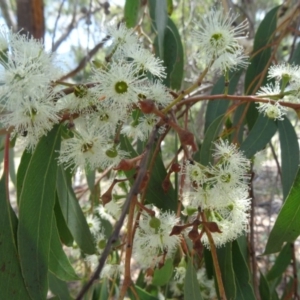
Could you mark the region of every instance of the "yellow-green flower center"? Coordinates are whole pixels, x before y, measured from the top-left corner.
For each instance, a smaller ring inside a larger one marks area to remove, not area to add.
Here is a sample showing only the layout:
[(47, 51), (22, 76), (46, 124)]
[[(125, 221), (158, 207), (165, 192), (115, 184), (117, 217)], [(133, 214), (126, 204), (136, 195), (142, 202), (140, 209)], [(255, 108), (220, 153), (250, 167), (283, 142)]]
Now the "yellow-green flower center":
[(115, 86), (115, 91), (119, 94), (123, 94), (127, 92), (128, 90), (128, 84), (124, 81), (120, 81), (116, 83)]

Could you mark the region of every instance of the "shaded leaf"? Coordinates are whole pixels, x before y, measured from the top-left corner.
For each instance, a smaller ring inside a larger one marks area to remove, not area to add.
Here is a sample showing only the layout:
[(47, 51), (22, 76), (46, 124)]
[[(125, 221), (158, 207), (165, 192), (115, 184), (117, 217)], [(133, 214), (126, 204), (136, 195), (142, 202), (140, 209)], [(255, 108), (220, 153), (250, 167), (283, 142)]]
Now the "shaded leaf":
[(53, 294), (57, 296), (57, 298), (61, 300), (65, 300), (72, 299), (69, 293), (67, 283), (57, 278), (56, 276), (49, 272), (48, 276), (49, 286), (50, 289)]
[(281, 160), (282, 162), (281, 166), (283, 194), (285, 200), (291, 188), (298, 170), (299, 162), (299, 149), (298, 138), (294, 128), (288, 118), (285, 116), (283, 121), (278, 122), (278, 127), (280, 144), (281, 148)]
[(186, 276), (184, 282), (184, 299), (187, 300), (201, 300), (203, 299), (201, 294), (199, 284), (197, 279), (197, 275), (195, 270), (191, 259), (189, 257), (188, 261), (186, 273)]
[(273, 227), (269, 236), (264, 254), (268, 254), (272, 253), (279, 252), (284, 242), (294, 242), (296, 238), (300, 235), (300, 203), (299, 199), (300, 179), (300, 169), (299, 169), (294, 183), (292, 188), (280, 211), (276, 221)]
[(271, 139), (276, 132), (277, 131), (277, 127), (275, 122), (269, 118), (264, 116), (260, 114), (249, 134), (240, 147), (240, 150), (244, 152), (244, 155), (248, 158), (250, 158), (254, 156), (256, 152), (261, 151)]
[(124, 8), (124, 15), (125, 21), (127, 28), (131, 28), (135, 26), (136, 25), (138, 20), (138, 16), (140, 5), (140, 0), (126, 0)]
[(212, 157), (212, 150), (214, 146), (213, 142), (216, 141), (217, 137), (218, 137), (222, 127), (224, 120), (224, 115), (221, 115), (213, 121), (207, 130), (201, 147), (200, 154), (200, 163), (204, 165), (208, 165), (210, 161), (211, 163)]
[(271, 300), (270, 288), (267, 280), (264, 275), (260, 272), (260, 277), (259, 290), (261, 298), (262, 299)]
[(88, 254), (95, 254), (95, 249), (92, 236), (88, 226), (87, 222), (72, 188), (71, 181), (72, 176), (69, 170), (64, 170), (62, 166), (59, 166), (57, 174), (57, 191), (60, 207), (66, 223), (71, 233), (79, 247), (82, 251)]
[(236, 299), (243, 300), (255, 300), (256, 298), (251, 284), (251, 280), (249, 270), (246, 262), (242, 254), (239, 246), (237, 241), (233, 241), (235, 242), (232, 242), (232, 251), (233, 249), (232, 255), (234, 259), (233, 260), (233, 266), (235, 274), (236, 289)]
[(268, 280), (272, 280), (276, 278), (281, 276), (284, 272), (290, 263), (292, 258), (292, 250), (293, 252), (292, 245), (289, 243), (287, 243), (282, 249), (276, 259), (274, 264), (271, 269), (267, 274), (267, 276), (266, 276)]
[(69, 261), (67, 256), (62, 248), (62, 245), (59, 239), (58, 231), (57, 229), (55, 220), (53, 220), (52, 225), (52, 230), (50, 246), (49, 263), (49, 271), (51, 271), (55, 276), (61, 280), (66, 281), (76, 280), (79, 279)]
[(152, 284), (158, 286), (163, 286), (167, 284), (170, 280), (172, 276), (173, 272), (173, 260), (171, 259), (167, 259), (163, 267), (154, 271), (153, 279), (152, 280)]
[(47, 135), (42, 137), (35, 150), (30, 160), (24, 177), (23, 186), (20, 196), (19, 205), (18, 247), (22, 273), (28, 290), (31, 297), (35, 299), (45, 299), (48, 289), (48, 261), (50, 249), (51, 227), (51, 223), (53, 219), (53, 215), (55, 200), (55, 191), (57, 167), (57, 158), (60, 145), (60, 126), (55, 126)]
[(0, 210), (1, 214), (0, 223), (0, 289), (1, 293), (0, 298), (5, 299), (23, 300), (31, 299), (26, 289), (24, 281), (22, 276), (20, 264), (18, 257), (16, 242), (16, 237), (18, 222), (17, 218), (11, 207), (6, 195), (5, 180), (4, 175), (0, 181)]
[(219, 264), (221, 271), (222, 279), (227, 299), (235, 299), (236, 295), (235, 275), (234, 274), (232, 258), (232, 243), (227, 243), (225, 246), (217, 249), (217, 252)]

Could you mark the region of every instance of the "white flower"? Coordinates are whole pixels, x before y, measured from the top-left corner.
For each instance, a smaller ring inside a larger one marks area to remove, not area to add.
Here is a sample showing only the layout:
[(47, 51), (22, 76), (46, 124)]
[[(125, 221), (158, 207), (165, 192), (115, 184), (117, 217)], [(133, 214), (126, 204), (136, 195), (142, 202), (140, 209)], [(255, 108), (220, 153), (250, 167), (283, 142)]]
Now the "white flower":
[(276, 80), (275, 84), (268, 84), (260, 88), (260, 89), (256, 94), (263, 97), (267, 98), (271, 98), (274, 97), (278, 98), (278, 94), (279, 96), (281, 93), (280, 83), (277, 81)]
[(259, 107), (257, 108), (259, 112), (264, 114), (266, 116), (271, 119), (278, 120), (283, 120), (283, 117), (286, 113), (287, 109), (278, 102), (277, 102), (274, 104), (273, 104), (269, 102), (267, 103), (259, 103)]
[(180, 237), (176, 235), (169, 236), (173, 227), (178, 223), (179, 219), (172, 213), (168, 212), (164, 212), (156, 217), (151, 217), (148, 215), (142, 215), (139, 221), (139, 226), (137, 229), (136, 234), (134, 238), (134, 245), (133, 249), (135, 258), (138, 262), (143, 268), (154, 267), (158, 262), (163, 254), (166, 253), (167, 257), (169, 257), (175, 252), (176, 248), (180, 241)]
[(0, 98), (5, 101), (5, 106), (7, 110), (12, 110), (17, 109), (20, 105), (20, 99), (29, 98), (37, 99), (49, 92), (49, 87), (52, 81), (60, 77), (61, 71), (54, 63), (52, 55), (44, 51), (42, 43), (32, 38), (22, 35), (5, 32), (1, 31), (2, 38), (8, 37), (10, 46), (5, 59), (1, 58), (1, 64), (4, 66), (0, 73), (0, 82), (3, 86), (0, 94)]
[(153, 81), (155, 82), (149, 82), (146, 88), (145, 94), (147, 99), (149, 99), (153, 100), (160, 105), (164, 107), (165, 106), (169, 104), (173, 99), (169, 92), (168, 92), (166, 87), (158, 81)]
[(218, 67), (225, 71), (233, 67), (236, 68), (238, 64), (245, 67), (245, 61), (244, 63), (245, 56), (241, 53), (243, 52), (242, 47), (238, 42), (238, 40), (244, 37), (248, 26), (247, 21), (244, 21), (237, 26), (233, 26), (233, 24), (237, 18), (237, 16), (230, 12), (226, 17), (223, 10), (212, 9), (203, 19), (200, 24), (194, 24), (200, 28), (195, 30), (194, 31), (194, 36), (199, 46), (199, 53), (202, 53), (203, 57), (206, 61), (206, 63), (212, 63), (215, 59), (217, 64), (214, 67)]
[(86, 218), (87, 223), (92, 234), (92, 235), (96, 236), (100, 231), (101, 227), (100, 225), (100, 221), (97, 217), (92, 215), (88, 215)]
[(18, 105), (14, 104), (14, 110), (5, 112), (1, 115), (0, 119), (4, 126), (8, 128), (13, 127), (12, 137), (18, 134), (22, 136), (24, 140), (26, 146), (29, 150), (33, 150), (41, 137), (42, 136), (52, 129), (53, 125), (59, 121), (58, 111), (53, 101), (52, 96), (50, 96), (41, 92), (41, 98), (29, 97), (25, 97), (18, 99)]
[(109, 279), (113, 278), (117, 276), (121, 273), (121, 275), (124, 271), (124, 267), (123, 265), (115, 264), (106, 263), (103, 268), (100, 275), (100, 278), (109, 278)]
[(163, 65), (163, 63), (160, 59), (156, 57), (148, 50), (138, 46), (134, 46), (133, 48), (132, 46), (125, 49), (124, 48), (125, 52), (124, 55), (132, 59), (138, 70), (151, 72), (150, 73), (153, 75), (161, 79), (166, 77), (165, 68)]
[(288, 80), (286, 81), (291, 81), (300, 80), (299, 70), (299, 66), (295, 65), (291, 65), (287, 63), (281, 63), (283, 64), (276, 65), (272, 65), (269, 69), (268, 75), (268, 79), (276, 78), (274, 79), (279, 80), (280, 80), (284, 78)]
[(103, 169), (107, 169), (105, 168), (117, 166), (121, 160), (129, 157), (129, 153), (127, 151), (121, 150), (119, 146), (112, 145), (111, 143), (106, 143), (106, 145), (103, 145), (102, 150), (101, 148), (102, 153), (99, 157), (99, 166)]
[(118, 201), (118, 202), (113, 199), (113, 200), (108, 203), (104, 206), (103, 205), (99, 205), (97, 208), (97, 210), (99, 214), (102, 218), (107, 220), (112, 223), (120, 216), (122, 207), (123, 201)]
[(177, 267), (175, 267), (175, 272), (176, 272), (174, 276), (174, 280), (180, 283), (183, 283), (184, 278), (185, 280), (186, 272), (186, 268), (181, 266)]
[(146, 79), (137, 77), (136, 70), (133, 63), (127, 63), (124, 61), (120, 61), (118, 62), (114, 62), (110, 65), (108, 70), (103, 70), (95, 69), (92, 81), (99, 82), (99, 85), (92, 89), (95, 96), (102, 99), (108, 100), (104, 105), (108, 105), (110, 109), (114, 110), (114, 106), (126, 108), (129, 104), (137, 103), (139, 96), (138, 95), (143, 93), (142, 84)]
[(103, 137), (101, 136), (101, 132), (96, 131), (96, 128), (87, 124), (85, 120), (81, 119), (76, 119), (75, 121), (76, 131), (74, 131), (74, 137), (67, 139), (62, 141), (60, 152), (60, 155), (58, 159), (59, 163), (64, 164), (66, 168), (71, 167), (74, 169), (78, 167), (84, 168), (87, 165), (92, 169), (99, 167), (101, 159), (101, 155), (104, 143)]

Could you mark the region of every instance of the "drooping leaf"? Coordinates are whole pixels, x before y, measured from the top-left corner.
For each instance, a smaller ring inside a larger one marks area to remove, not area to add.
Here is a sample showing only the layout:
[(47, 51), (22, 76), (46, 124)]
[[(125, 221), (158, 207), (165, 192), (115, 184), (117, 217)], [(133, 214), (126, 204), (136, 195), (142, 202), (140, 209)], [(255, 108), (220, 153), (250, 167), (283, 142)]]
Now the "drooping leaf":
[(300, 234), (300, 203), (299, 199), (300, 179), (300, 169), (299, 169), (294, 183), (292, 188), (280, 211), (276, 221), (273, 227), (269, 236), (264, 254), (268, 254), (272, 253), (279, 252), (284, 242), (294, 242)]
[(299, 65), (300, 63), (300, 44), (299, 41), (294, 51), (289, 63), (292, 64), (294, 64)]
[(221, 115), (213, 121), (207, 130), (201, 147), (200, 154), (200, 163), (204, 165), (210, 164), (208, 163), (211, 162), (212, 156), (213, 143), (217, 138), (221, 130), (222, 126), (224, 122), (224, 115)]
[(279, 137), (281, 149), (281, 158), (282, 164), (281, 166), (283, 193), (284, 198), (285, 200), (291, 188), (298, 170), (299, 162), (299, 147), (297, 135), (294, 128), (288, 118), (285, 115), (284, 120), (278, 122)]
[(48, 263), (50, 248), (51, 229), (52, 227), (51, 223), (53, 219), (55, 199), (55, 191), (57, 168), (57, 158), (60, 145), (60, 126), (55, 126), (46, 136), (42, 137), (30, 159), (23, 182), (23, 187), (21, 191), (19, 203), (18, 248), (22, 273), (30, 296), (34, 299), (45, 299), (48, 289)]
[(271, 296), (270, 289), (268, 282), (264, 275), (260, 272), (260, 277), (259, 290), (261, 298), (262, 299), (271, 300)]
[(158, 286), (163, 286), (167, 284), (170, 280), (173, 274), (173, 260), (171, 259), (167, 259), (163, 267), (154, 271), (153, 279), (152, 280), (152, 284)]
[(292, 258), (292, 252), (293, 250), (290, 243), (287, 243), (282, 249), (279, 254), (275, 261), (275, 262), (270, 271), (268, 272), (266, 277), (269, 281), (281, 276), (284, 272), (290, 263)]
[(236, 240), (232, 243), (232, 247), (233, 253), (232, 251), (233, 261), (233, 266), (235, 274), (236, 288), (236, 299), (243, 300), (255, 300), (256, 298), (254, 294), (254, 293), (251, 282), (250, 273), (246, 262), (241, 252), (239, 245)]
[(0, 181), (0, 210), (1, 214), (0, 221), (0, 298), (5, 299), (27, 300), (31, 299), (25, 286), (21, 271), (20, 263), (18, 257), (16, 238), (18, 222), (17, 218), (7, 198), (5, 184), (5, 179), (3, 175)]
[(53, 273), (55, 276), (61, 280), (66, 281), (76, 280), (79, 279), (69, 261), (63, 249), (62, 250), (62, 245), (59, 239), (59, 236), (55, 220), (53, 220), (52, 225), (52, 231), (50, 244), (49, 265), (49, 271)]
[(66, 223), (60, 207), (58, 197), (56, 197), (56, 200), (54, 209), (56, 224), (59, 234), (61, 240), (64, 244), (68, 246), (72, 246), (74, 240), (72, 235)]
[(32, 156), (32, 153), (25, 150), (22, 155), (20, 163), (18, 168), (16, 181), (17, 187), (16, 185), (17, 191), (17, 201), (21, 200), (20, 199), (20, 195), (23, 187), (23, 183), (27, 169), (28, 166)]
[[(158, 300), (158, 297), (156, 297), (150, 294), (143, 289), (142, 290), (139, 286), (135, 286), (135, 288), (136, 292), (140, 299), (147, 300)], [(130, 298), (133, 299), (135, 298)]]
[(131, 28), (135, 26), (136, 25), (138, 20), (138, 16), (140, 5), (140, 1), (138, 0), (126, 0), (124, 7), (124, 15), (125, 21), (127, 28)]
[(168, 15), (167, 14), (167, 5), (166, 1), (164, 1), (156, 0), (155, 7), (155, 21), (157, 33), (158, 42), (159, 50), (159, 55), (161, 59), (164, 59), (164, 47), (165, 31), (167, 24)]
[(196, 272), (191, 259), (189, 257), (186, 272), (186, 276), (184, 282), (184, 299), (187, 300), (201, 300), (203, 299), (201, 294)]
[[(220, 100), (209, 101), (208, 103), (206, 112), (205, 117), (205, 132), (206, 132), (210, 125), (220, 116), (225, 114), (230, 103), (230, 101), (228, 100), (224, 100), (220, 99)], [(233, 95), (235, 91), (240, 77), (243, 72), (242, 68), (240, 70), (232, 72), (230, 72), (229, 76), (229, 80), (228, 93)], [(214, 85), (211, 92), (211, 95), (222, 94), (224, 93), (225, 85), (225, 77), (223, 76), (222, 75)]]
[(72, 188), (71, 181), (71, 174), (69, 170), (64, 170), (62, 166), (59, 166), (57, 174), (57, 191), (60, 207), (66, 223), (74, 239), (80, 248), (84, 253), (91, 254), (95, 254), (95, 249), (92, 236), (88, 226), (87, 222)]
[(263, 149), (277, 131), (277, 127), (275, 122), (269, 118), (262, 115), (259, 115), (259, 116), (246, 139), (244, 141), (241, 145), (240, 150), (244, 152), (244, 154), (247, 158), (251, 158), (257, 152)]
[(56, 295), (57, 298), (61, 300), (67, 300), (72, 299), (69, 292), (67, 284), (63, 281), (59, 279), (54, 275), (53, 275), (50, 271), (48, 275), (49, 287), (50, 289), (53, 294)]
[(225, 246), (217, 249), (217, 253), (220, 269), (221, 269), (222, 279), (227, 299), (235, 299), (236, 295), (235, 275), (234, 274), (232, 258), (232, 243), (227, 243)]

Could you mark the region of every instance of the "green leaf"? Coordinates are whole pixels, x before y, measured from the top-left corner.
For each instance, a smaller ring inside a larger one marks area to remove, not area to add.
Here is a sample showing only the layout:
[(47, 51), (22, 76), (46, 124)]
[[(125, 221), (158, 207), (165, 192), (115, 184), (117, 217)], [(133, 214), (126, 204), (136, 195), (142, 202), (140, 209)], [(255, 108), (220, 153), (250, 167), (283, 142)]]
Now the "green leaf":
[(300, 179), (300, 169), (299, 169), (294, 183), (292, 188), (280, 211), (274, 226), (269, 236), (264, 254), (268, 254), (272, 253), (279, 252), (284, 242), (294, 242), (300, 234), (300, 203), (299, 199)]
[(62, 248), (62, 245), (60, 241), (58, 231), (57, 229), (55, 220), (53, 220), (52, 225), (52, 230), (50, 246), (49, 263), (49, 271), (51, 271), (55, 276), (61, 280), (66, 281), (77, 280), (79, 279), (69, 261), (65, 253)]
[(19, 203), (21, 192), (23, 187), (23, 183), (27, 169), (28, 166), (32, 156), (32, 153), (25, 150), (22, 155), (18, 169), (16, 181), (17, 195), (17, 200)]
[[(206, 132), (209, 126), (220, 116), (225, 114), (229, 105), (230, 101), (229, 100), (225, 100), (219, 99), (221, 100), (208, 101), (207, 110), (206, 109), (205, 120), (205, 132)], [(235, 91), (241, 75), (242, 74), (244, 70), (240, 69), (240, 70), (232, 72), (230, 72), (229, 76), (229, 80), (228, 93), (233, 95)], [(224, 93), (225, 85), (225, 77), (221, 76), (212, 88), (211, 95), (222, 94)]]
[(293, 252), (292, 245), (289, 243), (287, 243), (282, 249), (279, 254), (274, 264), (271, 269), (267, 274), (267, 276), (266, 276), (269, 281), (272, 280), (273, 280), (281, 276), (289, 265), (291, 261), (292, 257), (292, 250)]
[(228, 243), (224, 246), (226, 247), (219, 248), (218, 247), (217, 252), (219, 264), (221, 271), (223, 283), (227, 299), (235, 299), (236, 295), (235, 275), (234, 274), (232, 258), (232, 243)]
[(277, 127), (273, 120), (270, 119), (260, 114), (257, 120), (251, 130), (249, 134), (242, 144), (240, 148), (240, 150), (244, 152), (244, 153), (247, 158), (251, 158), (257, 152), (263, 149), (277, 131)]
[(289, 63), (292, 64), (300, 65), (300, 42), (298, 42), (298, 43), (295, 50), (294, 51)]
[(235, 274), (236, 287), (237, 289), (236, 299), (243, 300), (255, 300), (256, 298), (251, 284), (251, 280), (249, 270), (246, 262), (242, 254), (239, 246), (237, 241), (232, 242), (232, 248), (233, 266)]
[(49, 286), (50, 289), (53, 294), (57, 296), (57, 298), (61, 300), (65, 300), (72, 299), (69, 293), (68, 287), (66, 283), (57, 278), (56, 276), (49, 272), (48, 276)]
[(30, 296), (34, 299), (45, 299), (48, 291), (48, 262), (50, 249), (51, 227), (51, 223), (53, 219), (53, 215), (55, 200), (55, 191), (57, 167), (57, 161), (58, 151), (60, 147), (60, 126), (55, 126), (47, 135), (42, 137), (35, 150), (30, 160), (23, 182), (23, 187), (20, 195), (19, 206), (18, 246), (22, 273)]
[[(140, 299), (147, 300), (158, 300), (158, 297), (156, 297), (150, 294), (143, 289), (139, 288), (141, 287), (135, 286), (135, 289)], [(130, 299), (136, 299), (132, 297), (131, 297)]]
[(265, 17), (261, 23), (257, 31), (255, 36), (253, 50), (253, 54), (250, 60), (250, 65), (248, 66), (245, 78), (245, 92), (248, 96), (258, 91), (256, 86), (263, 75), (263, 79), (260, 85), (264, 85), (266, 82), (266, 78), (267, 72), (263, 72), (269, 67), (271, 52), (272, 40), (274, 37), (274, 33), (276, 29), (277, 21), (277, 11), (282, 6), (277, 6), (267, 13)]
[(27, 300), (31, 299), (26, 289), (24, 281), (22, 276), (20, 264), (18, 257), (16, 241), (16, 237), (18, 222), (17, 218), (11, 207), (6, 194), (5, 180), (4, 175), (0, 181), (0, 210), (1, 214), (0, 221), (0, 283), (1, 299)]
[(126, 0), (124, 8), (124, 15), (125, 21), (127, 28), (131, 28), (135, 26), (137, 24), (139, 11), (140, 5), (140, 0)]
[(173, 12), (173, 0), (167, 0), (167, 12), (169, 16), (171, 16)]
[(164, 48), (165, 32), (167, 24), (168, 17), (167, 12), (167, 4), (165, 0), (156, 0), (155, 9), (155, 21), (157, 33), (159, 50), (159, 55), (161, 59), (164, 59)]
[(13, 184), (16, 186), (16, 179), (15, 162), (15, 157), (14, 148), (10, 148), (9, 151), (9, 170), (10, 178)]
[(199, 284), (197, 279), (197, 275), (195, 270), (191, 259), (189, 257), (188, 261), (186, 273), (186, 276), (184, 282), (184, 299), (187, 300), (201, 300), (203, 299), (201, 294)]
[(57, 226), (60, 238), (63, 243), (68, 246), (72, 246), (74, 240), (72, 235), (66, 223), (60, 207), (58, 197), (56, 197), (56, 200), (54, 210), (55, 215), (56, 225)]
[(211, 163), (212, 157), (212, 150), (214, 146), (213, 143), (217, 138), (222, 128), (222, 126), (224, 122), (224, 115), (221, 115), (213, 121), (207, 130), (201, 147), (200, 154), (200, 163), (204, 165), (208, 165), (210, 161)]
[(182, 87), (181, 86), (183, 78), (184, 68), (184, 58), (183, 47), (180, 35), (176, 26), (172, 19), (168, 18), (167, 28), (166, 29), (164, 43), (164, 65), (166, 66), (166, 70), (167, 76), (164, 81), (165, 85), (173, 89), (178, 90)]
[(64, 170), (62, 166), (58, 167), (57, 180), (57, 191), (60, 207), (66, 223), (74, 239), (81, 250), (85, 253), (90, 254), (94, 254), (95, 252), (94, 242), (85, 217), (77, 200), (71, 185), (71, 178), (72, 176), (69, 170)]
[(152, 280), (152, 284), (158, 286), (163, 286), (167, 284), (170, 280), (172, 276), (173, 272), (173, 260), (171, 259), (167, 259), (163, 267), (154, 271), (153, 279)]
[(299, 149), (298, 138), (294, 128), (288, 118), (285, 116), (283, 121), (279, 121), (278, 124), (279, 137), (281, 149), (281, 157), (282, 163), (281, 167), (283, 192), (284, 200), (287, 196), (295, 179), (298, 170), (299, 162)]
[(271, 296), (270, 289), (268, 282), (263, 274), (260, 271), (260, 277), (259, 290), (261, 298), (262, 299), (271, 300)]

